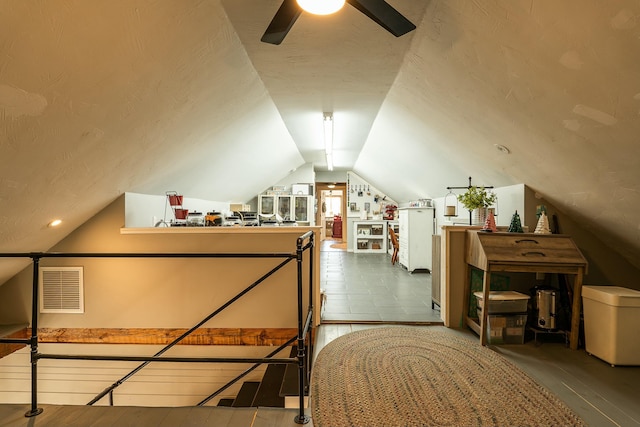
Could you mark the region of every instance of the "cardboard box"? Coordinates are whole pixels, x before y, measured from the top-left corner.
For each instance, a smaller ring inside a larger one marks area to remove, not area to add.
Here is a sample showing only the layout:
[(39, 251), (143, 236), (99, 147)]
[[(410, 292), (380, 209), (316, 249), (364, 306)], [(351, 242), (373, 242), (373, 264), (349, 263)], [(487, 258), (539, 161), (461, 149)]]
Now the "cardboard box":
[(246, 212), (250, 211), (250, 205), (246, 204), (238, 203), (231, 203), (230, 206), (230, 210), (233, 212)]
[[(487, 343), (492, 345), (505, 344), (523, 344), (524, 340), (527, 321), (527, 314), (489, 314), (487, 320), (486, 331)], [(482, 314), (478, 309), (479, 318)]]

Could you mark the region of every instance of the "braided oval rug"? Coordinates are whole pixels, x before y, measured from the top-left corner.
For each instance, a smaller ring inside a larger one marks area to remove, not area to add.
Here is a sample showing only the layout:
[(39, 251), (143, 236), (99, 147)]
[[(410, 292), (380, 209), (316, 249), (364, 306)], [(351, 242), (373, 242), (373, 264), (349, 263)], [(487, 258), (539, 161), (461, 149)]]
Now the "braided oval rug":
[(312, 369), (310, 397), (314, 427), (328, 427), (359, 426), (365, 427), (390, 426), (584, 426), (584, 422), (554, 395), (505, 358), (475, 341), (438, 328), (383, 327), (358, 331), (339, 337), (325, 346), (318, 355)]

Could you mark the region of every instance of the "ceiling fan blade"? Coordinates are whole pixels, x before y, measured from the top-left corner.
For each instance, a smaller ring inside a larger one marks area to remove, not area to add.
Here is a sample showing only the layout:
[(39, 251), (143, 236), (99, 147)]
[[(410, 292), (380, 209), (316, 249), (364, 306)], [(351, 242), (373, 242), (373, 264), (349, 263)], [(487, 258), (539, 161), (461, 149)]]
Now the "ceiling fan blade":
[(417, 27), (384, 0), (347, 0), (347, 2), (391, 33), (397, 37), (399, 37), (415, 29)]
[(261, 39), (262, 42), (278, 45), (281, 44), (287, 34), (303, 10), (298, 5), (296, 0), (284, 0)]

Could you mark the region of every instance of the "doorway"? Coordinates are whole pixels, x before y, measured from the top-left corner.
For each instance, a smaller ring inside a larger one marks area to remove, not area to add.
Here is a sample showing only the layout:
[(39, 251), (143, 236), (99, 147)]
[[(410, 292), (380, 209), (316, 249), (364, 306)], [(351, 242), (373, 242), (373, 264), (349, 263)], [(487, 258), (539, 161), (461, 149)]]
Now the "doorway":
[[(317, 202), (316, 223), (321, 229), (319, 246), (320, 250), (320, 285), (323, 295), (321, 323), (368, 322), (413, 323), (442, 324), (439, 310), (434, 310), (431, 305), (431, 274), (410, 274), (397, 263), (393, 266), (388, 253), (372, 254), (356, 254), (346, 250), (347, 237), (349, 233), (347, 229), (347, 183), (316, 182), (316, 198)], [(341, 230), (334, 236), (335, 215), (341, 215)]]
[(346, 236), (347, 236), (345, 216), (346, 204), (346, 183), (316, 183), (317, 204), (318, 206), (316, 217), (316, 222), (321, 228), (321, 240), (333, 240), (346, 245)]

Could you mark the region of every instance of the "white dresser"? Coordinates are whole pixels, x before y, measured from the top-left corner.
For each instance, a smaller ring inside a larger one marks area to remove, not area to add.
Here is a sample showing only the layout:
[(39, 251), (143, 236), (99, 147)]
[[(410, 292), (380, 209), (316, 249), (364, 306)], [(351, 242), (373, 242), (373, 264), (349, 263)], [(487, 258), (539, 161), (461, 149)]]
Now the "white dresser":
[(432, 267), (432, 236), (434, 233), (434, 208), (418, 207), (420, 208), (402, 208), (398, 209), (399, 217), (399, 261), (410, 273), (417, 269), (426, 269), (431, 271)]

